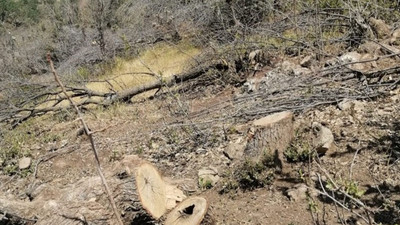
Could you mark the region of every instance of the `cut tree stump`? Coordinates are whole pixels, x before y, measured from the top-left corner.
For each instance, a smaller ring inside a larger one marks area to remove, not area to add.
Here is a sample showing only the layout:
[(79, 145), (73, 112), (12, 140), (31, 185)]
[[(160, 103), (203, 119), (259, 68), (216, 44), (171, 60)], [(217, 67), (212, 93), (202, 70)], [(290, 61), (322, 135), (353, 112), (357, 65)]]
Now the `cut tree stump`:
[[(56, 224), (56, 225), (83, 224), (116, 224), (107, 196), (104, 192), (100, 177), (84, 177), (76, 183), (59, 188), (57, 183), (42, 184), (32, 192), (33, 200), (30, 202), (20, 201), (0, 196), (0, 214), (7, 213), (14, 216), (14, 218), (21, 218), (21, 221), (36, 221), (35, 225)], [(124, 224), (159, 224), (159, 220), (167, 211), (175, 206), (186, 197), (183, 192), (173, 186), (166, 183), (161, 176), (156, 168), (149, 163), (134, 156), (127, 156), (120, 162), (113, 167), (105, 170), (105, 175), (118, 209), (120, 210)], [(0, 218), (0, 225), (3, 221)]]
[(293, 122), (293, 113), (288, 111), (277, 113), (262, 118), (257, 120), (253, 121), (252, 126), (249, 130), (248, 135), (247, 145), (245, 149), (244, 154), (245, 158), (253, 161), (258, 162), (262, 161), (266, 154), (274, 154), (277, 166), (284, 172), (284, 156), (283, 154), (285, 150), (290, 144), (294, 137)]
[(179, 204), (176, 208), (169, 213), (164, 224), (167, 225), (197, 225), (204, 224), (202, 222), (205, 217), (207, 213), (208, 208), (208, 204), (206, 199), (201, 197), (190, 197), (184, 201)]

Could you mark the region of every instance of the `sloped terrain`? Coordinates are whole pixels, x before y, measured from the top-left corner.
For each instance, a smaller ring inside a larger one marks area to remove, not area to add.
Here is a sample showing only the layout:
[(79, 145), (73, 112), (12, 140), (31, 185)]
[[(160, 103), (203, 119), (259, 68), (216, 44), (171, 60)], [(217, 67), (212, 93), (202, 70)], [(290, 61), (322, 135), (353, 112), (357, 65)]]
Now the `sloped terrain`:
[[(273, 18), (261, 16), (265, 12), (255, 4), (248, 6), (236, 1), (216, 2), (212, 6), (186, 0), (179, 16), (168, 18), (173, 3), (165, 1), (165, 11), (159, 12), (146, 37), (150, 40), (141, 51), (130, 55), (131, 42), (144, 43), (134, 35), (127, 40), (123, 35), (116, 41), (111, 40), (122, 30), (115, 27), (109, 30), (108, 46), (116, 52), (125, 45), (127, 58), (101, 54), (101, 39), (89, 44), (96, 30), (91, 26), (83, 48), (69, 50), (70, 56), (57, 60), (57, 54), (51, 55), (67, 87), (67, 92), (76, 102), (96, 99), (96, 102), (79, 105), (83, 118), (70, 108), (64, 93), (58, 89), (49, 74), (29, 76), (30, 90), (21, 84), (20, 89), (0, 95), (0, 119), (5, 128), (0, 130), (0, 224), (119, 224), (102, 183), (88, 134), (81, 124), (82, 118), (88, 123), (98, 151), (101, 168), (124, 224), (200, 224), (192, 221), (202, 220), (202, 224), (400, 224), (400, 93), (399, 82), (400, 29), (394, 22), (389, 26), (382, 20), (362, 17), (358, 8), (350, 8), (346, 11), (328, 7), (320, 12), (310, 10), (297, 13), (294, 20), (279, 12), (291, 7), (273, 2)], [(215, 39), (198, 39), (196, 44), (185, 39), (201, 31), (191, 26), (200, 21), (183, 19), (189, 14), (198, 20), (190, 4), (209, 16), (217, 8), (222, 21), (212, 17), (202, 23), (201, 34)], [(319, 18), (332, 23), (343, 22), (341, 29), (315, 31)], [(33, 109), (45, 101), (64, 107), (37, 113)], [(127, 22), (134, 22), (132, 6), (125, 2), (118, 10), (130, 15)], [(106, 57), (115, 57), (110, 65), (92, 62), (90, 55), (106, 63)], [(72, 67), (82, 79), (64, 75)], [(24, 99), (12, 98), (5, 101), (9, 94), (24, 93)], [(79, 55), (86, 50), (96, 50), (96, 54), (85, 53), (81, 63)], [(98, 65), (107, 67), (100, 76), (96, 71)], [(141, 90), (121, 97), (132, 88)], [(10, 65), (21, 56), (15, 56)], [(220, 30), (219, 25), (229, 26)]]

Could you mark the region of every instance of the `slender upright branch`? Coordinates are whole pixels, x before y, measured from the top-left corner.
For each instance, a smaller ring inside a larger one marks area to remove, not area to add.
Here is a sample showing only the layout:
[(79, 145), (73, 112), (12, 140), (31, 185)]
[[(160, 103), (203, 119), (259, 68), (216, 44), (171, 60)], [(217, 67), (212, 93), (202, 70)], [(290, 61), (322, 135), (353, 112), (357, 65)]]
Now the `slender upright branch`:
[(68, 94), (65, 87), (62, 83), (54, 67), (54, 65), (50, 55), (50, 53), (47, 54), (47, 59), (48, 61), (55, 80), (61, 89), (63, 93), (67, 98), (71, 105), (75, 110), (84, 129), (87, 136), (88, 136), (95, 158), (97, 170), (109, 199), (111, 205), (113, 209), (114, 213), (119, 225), (123, 225), (122, 218), (121, 220), (120, 214), (117, 208), (108, 185), (101, 168), (100, 161), (98, 156), (98, 152), (95, 145), (93, 137), (93, 133), (90, 130), (86, 122), (83, 118), (83, 116), (78, 107), (72, 100)]

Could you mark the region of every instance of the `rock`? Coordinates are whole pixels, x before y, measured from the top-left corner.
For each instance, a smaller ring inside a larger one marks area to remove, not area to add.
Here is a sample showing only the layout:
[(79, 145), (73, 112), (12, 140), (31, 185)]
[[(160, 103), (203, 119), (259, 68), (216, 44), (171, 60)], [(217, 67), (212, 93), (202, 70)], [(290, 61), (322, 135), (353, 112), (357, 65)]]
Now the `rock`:
[(377, 37), (381, 39), (386, 37), (390, 34), (390, 30), (391, 30), (390, 26), (386, 24), (384, 20), (376, 19), (372, 17), (369, 19), (369, 23), (372, 29), (377, 36)]
[(296, 201), (296, 202), (307, 199), (308, 195), (314, 197), (318, 196), (318, 193), (314, 191), (310, 191), (306, 184), (296, 184), (294, 187), (288, 190), (287, 194), (289, 197), (291, 201)]
[(344, 98), (338, 105), (338, 107), (339, 109), (345, 111), (354, 109), (356, 112), (360, 112), (363, 111), (365, 104), (365, 103), (355, 100), (348, 99)]
[(286, 111), (284, 112), (276, 113), (262, 118), (257, 120), (253, 121), (251, 130), (250, 128), (247, 135), (247, 144), (244, 153), (244, 157), (253, 161), (259, 162), (264, 158), (266, 154), (273, 154), (275, 158), (276, 166), (280, 168), (284, 173), (285, 169), (284, 162), (284, 157), (283, 153), (290, 144), (294, 137), (293, 121), (294, 117), (292, 112)]
[(328, 152), (332, 151), (334, 147), (334, 137), (331, 131), (331, 130), (317, 122), (313, 122), (312, 126), (315, 137), (314, 140), (314, 146), (319, 154), (325, 154)]
[(300, 64), (302, 67), (306, 67), (308, 68), (310, 67), (312, 62), (313, 56), (309, 55), (303, 58), (303, 59), (300, 63)]
[(234, 160), (242, 158), (244, 151), (246, 147), (246, 143), (229, 143), (225, 149), (224, 148), (223, 154), (231, 160)]
[(19, 162), (19, 169), (21, 170), (29, 168), (31, 166), (32, 160), (30, 157), (24, 157), (20, 159)]
[(216, 184), (220, 179), (217, 169), (213, 167), (208, 167), (210, 168), (203, 168), (198, 171), (199, 182), (199, 186), (202, 188), (210, 188), (216, 185)]

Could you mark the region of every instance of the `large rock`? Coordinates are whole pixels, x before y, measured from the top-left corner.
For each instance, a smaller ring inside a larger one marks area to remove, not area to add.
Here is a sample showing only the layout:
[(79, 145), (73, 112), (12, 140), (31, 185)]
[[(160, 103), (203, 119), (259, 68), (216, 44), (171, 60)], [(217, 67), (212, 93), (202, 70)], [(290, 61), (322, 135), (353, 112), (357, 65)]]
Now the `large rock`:
[(248, 135), (247, 145), (244, 154), (245, 157), (254, 161), (260, 161), (264, 158), (266, 154), (274, 154), (277, 163), (279, 168), (283, 170), (285, 169), (283, 164), (284, 162), (284, 157), (283, 153), (285, 149), (289, 146), (294, 137), (293, 120), (294, 117), (292, 112), (286, 111), (284, 112), (276, 113), (262, 118), (257, 120), (253, 121), (252, 125), (252, 129), (249, 130)]
[(378, 38), (383, 38), (387, 37), (390, 33), (391, 28), (390, 27), (390, 26), (385, 23), (385, 21), (371, 17), (369, 20), (369, 23), (373, 31), (374, 31)]
[(332, 151), (334, 147), (334, 138), (333, 134), (330, 129), (317, 122), (313, 122), (312, 126), (314, 135), (315, 135), (314, 140), (314, 146), (317, 151), (317, 153), (321, 154), (325, 154)]

